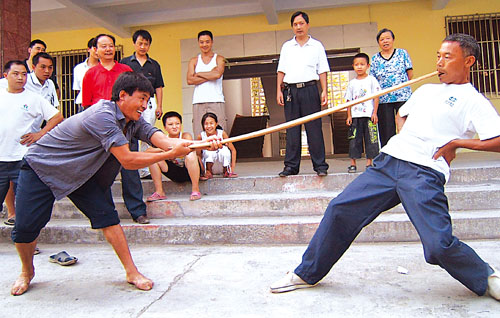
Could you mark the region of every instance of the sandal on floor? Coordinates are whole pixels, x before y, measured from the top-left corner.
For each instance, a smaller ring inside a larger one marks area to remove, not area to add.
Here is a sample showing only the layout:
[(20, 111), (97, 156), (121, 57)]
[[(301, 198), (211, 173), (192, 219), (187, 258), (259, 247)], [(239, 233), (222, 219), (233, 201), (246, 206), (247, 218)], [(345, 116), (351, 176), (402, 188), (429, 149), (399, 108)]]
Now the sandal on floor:
[(201, 199), (201, 193), (196, 191), (194, 191), (191, 193), (190, 200), (191, 201), (193, 201)]
[(151, 196), (147, 197), (147, 202), (152, 202), (160, 200), (164, 200), (168, 198), (164, 195), (161, 195), (156, 192), (154, 192)]
[(14, 226), (15, 224), (15, 218), (11, 218), (7, 219), (5, 222), (4, 220), (4, 224), (10, 226)]
[(228, 171), (225, 172), (223, 177), (226, 178), (237, 178), (238, 176), (238, 174), (233, 172), (226, 172)]
[(56, 263), (62, 266), (68, 266), (73, 264), (77, 262), (77, 258), (73, 256), (70, 256), (66, 251), (62, 251), (58, 253), (50, 256), (49, 258), (49, 262), (54, 263)]
[(206, 181), (213, 178), (212, 172), (211, 174), (209, 171), (206, 171), (204, 176), (200, 176), (200, 180), (202, 181)]
[(356, 173), (357, 169), (356, 166), (352, 165), (348, 167), (348, 173)]
[(35, 255), (37, 255), (41, 253), (40, 249), (37, 247), (35, 247), (34, 254)]

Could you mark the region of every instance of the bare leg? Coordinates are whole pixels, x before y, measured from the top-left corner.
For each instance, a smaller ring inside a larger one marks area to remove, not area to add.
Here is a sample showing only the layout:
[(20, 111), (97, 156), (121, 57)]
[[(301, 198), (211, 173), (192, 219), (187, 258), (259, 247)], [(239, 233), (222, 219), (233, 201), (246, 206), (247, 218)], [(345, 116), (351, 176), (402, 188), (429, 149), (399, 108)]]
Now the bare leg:
[(10, 182), (10, 186), (6, 196), (5, 201), (8, 211), (8, 213), (7, 218), (10, 219), (15, 217), (15, 202), (14, 183), (12, 182)]
[(36, 246), (36, 240), (30, 243), (15, 243), (16, 248), (20, 258), (22, 265), (21, 273), (20, 275), (13, 285), (11, 289), (11, 294), (15, 296), (21, 295), (27, 291), (29, 287), (29, 285), (35, 274), (34, 266), (33, 261), (34, 250)]
[(192, 186), (192, 192), (200, 192), (199, 188), (200, 166), (199, 168), (198, 158), (195, 152), (190, 152), (185, 158), (185, 162), (187, 170), (191, 180)]
[(143, 290), (148, 290), (152, 289), (153, 285), (153, 281), (147, 278), (140, 273), (134, 263), (129, 249), (127, 241), (121, 226), (119, 224), (103, 228), (103, 233), (107, 240), (112, 246), (120, 260), (126, 272), (126, 276), (127, 282), (136, 286), (136, 288)]
[(373, 162), (373, 160), (371, 159), (367, 159), (366, 166), (371, 166)]
[(156, 163), (150, 166), (149, 167), (150, 173), (154, 184), (155, 190), (155, 192), (162, 196), (166, 195), (165, 194), (162, 184), (162, 170), (166, 172), (167, 170), (168, 172), (168, 167), (163, 160), (162, 162)]
[(214, 163), (210, 162), (206, 162), (206, 169), (205, 173), (206, 177), (208, 175), (213, 175), (212, 170), (212, 166), (213, 168)]
[(356, 166), (356, 159), (352, 159), (351, 157), (351, 166)]

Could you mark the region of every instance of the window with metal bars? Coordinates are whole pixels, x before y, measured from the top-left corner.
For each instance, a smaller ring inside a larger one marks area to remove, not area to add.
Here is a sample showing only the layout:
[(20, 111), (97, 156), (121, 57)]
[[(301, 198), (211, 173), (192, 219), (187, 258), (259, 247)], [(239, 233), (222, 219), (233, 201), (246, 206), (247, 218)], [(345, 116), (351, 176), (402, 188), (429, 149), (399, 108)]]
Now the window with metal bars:
[(446, 16), (446, 29), (447, 35), (455, 33), (464, 33), (473, 36), (478, 42), (481, 49), (481, 53), (478, 60), (471, 70), (471, 83), (482, 93), (489, 98), (500, 98), (500, 13), (493, 13), (489, 14), (480, 14), (456, 16)]
[[(73, 70), (76, 65), (84, 61), (88, 57), (87, 49), (76, 49), (78, 50), (55, 51), (49, 53), (54, 59), (57, 81), (59, 85), (61, 97), (59, 101), (60, 103), (59, 109), (65, 118), (69, 117), (77, 113), (77, 108), (75, 104), (76, 93), (73, 89)], [(123, 55), (123, 46), (116, 46), (115, 60), (120, 61)]]

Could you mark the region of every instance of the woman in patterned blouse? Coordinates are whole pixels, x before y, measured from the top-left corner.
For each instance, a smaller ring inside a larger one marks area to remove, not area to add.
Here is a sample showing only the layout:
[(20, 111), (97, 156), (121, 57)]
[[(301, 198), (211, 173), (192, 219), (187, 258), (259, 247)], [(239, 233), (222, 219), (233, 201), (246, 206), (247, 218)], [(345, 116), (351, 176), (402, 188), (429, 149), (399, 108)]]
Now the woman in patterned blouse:
[[(370, 74), (374, 76), (378, 81), (382, 89), (385, 89), (407, 81), (413, 77), (413, 72), (412, 63), (409, 55), (405, 49), (394, 48), (394, 33), (390, 30), (385, 28), (379, 31), (376, 38), (381, 51), (373, 56), (370, 68)], [(411, 95), (411, 87), (406, 87), (380, 97), (378, 112), (377, 113), (379, 121), (379, 131), (381, 147), (385, 145), (392, 136), (396, 134), (395, 115), (401, 106)]]

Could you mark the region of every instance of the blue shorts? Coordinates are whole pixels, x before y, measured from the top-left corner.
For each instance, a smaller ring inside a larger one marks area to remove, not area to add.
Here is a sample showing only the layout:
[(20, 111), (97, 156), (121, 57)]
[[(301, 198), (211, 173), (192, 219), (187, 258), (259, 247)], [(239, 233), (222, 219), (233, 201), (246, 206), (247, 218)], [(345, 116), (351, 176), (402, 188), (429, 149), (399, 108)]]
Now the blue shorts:
[(14, 182), (14, 191), (16, 190), (18, 177), (21, 165), (21, 161), (12, 161), (8, 162), (4, 161), (0, 161), (0, 212), (3, 208), (2, 203), (3, 203), (9, 188), (10, 182)]
[[(34, 241), (38, 236), (42, 228), (49, 222), (51, 215), (55, 198), (52, 192), (48, 186), (42, 182), (38, 176), (23, 159), (19, 177), (16, 198), (16, 222), (13, 230), (11, 234), (12, 240), (17, 243), (29, 243)], [(99, 229), (119, 224), (120, 221), (112, 199), (111, 188), (109, 187), (104, 188), (97, 182), (97, 178), (93, 176), (88, 181), (75, 191), (68, 195), (68, 197), (80, 211), (88, 217), (93, 229)]]

